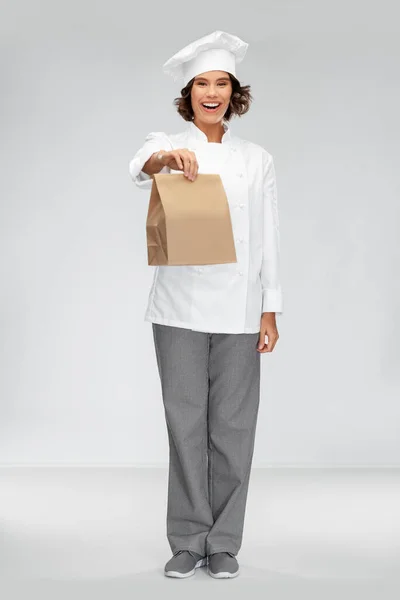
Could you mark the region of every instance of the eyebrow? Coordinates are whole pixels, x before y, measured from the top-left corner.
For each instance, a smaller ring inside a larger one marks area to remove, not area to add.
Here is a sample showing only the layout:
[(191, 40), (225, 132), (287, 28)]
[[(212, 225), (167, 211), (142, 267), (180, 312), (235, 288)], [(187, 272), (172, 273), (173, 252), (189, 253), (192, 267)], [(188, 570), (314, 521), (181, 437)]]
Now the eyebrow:
[[(231, 79), (228, 77), (221, 77), (216, 80), (218, 81), (228, 81)], [(201, 80), (209, 81), (207, 80), (209, 79), (202, 77), (196, 77), (195, 79), (196, 81)]]

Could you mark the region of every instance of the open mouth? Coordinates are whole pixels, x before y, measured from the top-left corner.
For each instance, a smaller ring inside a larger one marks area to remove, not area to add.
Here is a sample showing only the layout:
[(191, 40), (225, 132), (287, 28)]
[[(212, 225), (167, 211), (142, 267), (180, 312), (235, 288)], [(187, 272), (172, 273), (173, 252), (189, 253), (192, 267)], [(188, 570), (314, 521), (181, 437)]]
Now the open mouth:
[(205, 111), (210, 113), (215, 112), (218, 110), (221, 104), (219, 103), (202, 103), (202, 106)]

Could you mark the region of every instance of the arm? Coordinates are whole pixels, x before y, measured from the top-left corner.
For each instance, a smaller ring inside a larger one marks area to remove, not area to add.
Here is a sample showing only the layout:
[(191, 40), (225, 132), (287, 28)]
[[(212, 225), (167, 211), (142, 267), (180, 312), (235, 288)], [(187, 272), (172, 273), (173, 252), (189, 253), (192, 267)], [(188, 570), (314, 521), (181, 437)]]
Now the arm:
[(144, 145), (138, 150), (129, 164), (129, 170), (132, 180), (138, 187), (146, 189), (151, 189), (152, 185), (152, 174), (160, 172), (169, 173), (170, 169), (161, 165), (156, 157), (157, 153), (165, 149), (172, 150), (172, 145), (167, 135), (163, 132), (151, 132), (146, 136)]
[(262, 296), (262, 313), (270, 313), (283, 314), (283, 298), (280, 280), (280, 245), (279, 222), (277, 199), (277, 191), (275, 170), (272, 156), (264, 150), (263, 159), (263, 254), (261, 270)]

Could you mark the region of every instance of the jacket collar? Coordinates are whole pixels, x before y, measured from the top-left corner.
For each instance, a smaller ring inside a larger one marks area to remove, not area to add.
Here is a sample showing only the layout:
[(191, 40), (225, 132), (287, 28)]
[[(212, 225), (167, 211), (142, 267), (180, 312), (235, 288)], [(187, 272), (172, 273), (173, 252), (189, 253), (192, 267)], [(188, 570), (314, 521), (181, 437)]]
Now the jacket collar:
[[(193, 121), (189, 121), (187, 127), (188, 131), (191, 137), (193, 137), (197, 140), (207, 142), (208, 144), (208, 139), (205, 133), (196, 126)], [(228, 121), (223, 120), (223, 127), (225, 132), (222, 137), (221, 143), (226, 143), (231, 140), (231, 136), (230, 125)]]

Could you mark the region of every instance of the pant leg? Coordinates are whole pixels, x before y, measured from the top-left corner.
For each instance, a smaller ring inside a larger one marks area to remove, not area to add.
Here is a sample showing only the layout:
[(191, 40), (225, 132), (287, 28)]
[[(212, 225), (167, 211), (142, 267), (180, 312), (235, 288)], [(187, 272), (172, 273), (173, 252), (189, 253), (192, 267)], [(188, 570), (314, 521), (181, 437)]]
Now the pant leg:
[(207, 449), (208, 445), (207, 412), (209, 385), (208, 366), (209, 334), (188, 329), (153, 323), (153, 333), (158, 367), (160, 376), (169, 444), (169, 465), (167, 511), (167, 537), (173, 553), (185, 549), (190, 549), (202, 555), (206, 555), (206, 539), (213, 522), (208, 496), (207, 473)]
[(259, 334), (210, 334), (209, 373), (210, 378), (208, 426), (209, 430), (209, 494), (214, 523), (208, 535), (206, 549), (208, 554), (220, 551), (227, 551), (236, 555), (241, 547), (248, 488), (252, 461), (259, 404), (260, 388), (260, 354), (256, 350)]

